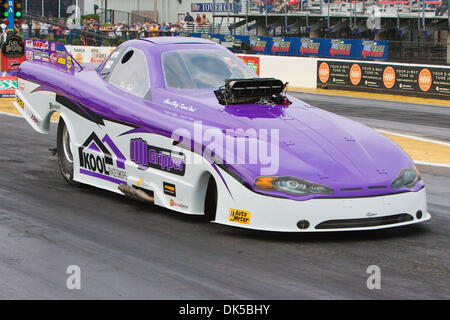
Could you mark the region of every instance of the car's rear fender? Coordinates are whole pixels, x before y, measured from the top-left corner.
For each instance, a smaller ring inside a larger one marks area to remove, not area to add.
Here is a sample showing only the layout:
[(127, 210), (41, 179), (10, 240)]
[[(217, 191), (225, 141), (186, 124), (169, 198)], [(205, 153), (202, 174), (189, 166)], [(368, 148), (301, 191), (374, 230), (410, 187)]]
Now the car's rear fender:
[(60, 112), (62, 106), (56, 100), (56, 93), (49, 91), (33, 91), (40, 86), (39, 84), (19, 78), (18, 81), (18, 89), (16, 89), (16, 100), (14, 104), (17, 109), (23, 116), (33, 129), (42, 134), (48, 134), (50, 125), (51, 117), (54, 112)]

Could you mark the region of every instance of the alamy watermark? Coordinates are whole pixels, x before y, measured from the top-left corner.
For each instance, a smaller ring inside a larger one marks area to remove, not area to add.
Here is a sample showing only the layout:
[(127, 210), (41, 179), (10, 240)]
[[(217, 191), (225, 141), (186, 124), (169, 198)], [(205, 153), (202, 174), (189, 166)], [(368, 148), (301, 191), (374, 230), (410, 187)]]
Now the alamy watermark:
[[(200, 154), (206, 159), (212, 163), (219, 164), (247, 164), (260, 166), (260, 175), (275, 175), (279, 169), (279, 129), (256, 129), (252, 128), (242, 129), (220, 129), (212, 127), (205, 127), (201, 121), (195, 121), (193, 125), (193, 130), (189, 130), (184, 128), (179, 128), (172, 132), (172, 139), (182, 144), (184, 148), (188, 147), (194, 150), (195, 153)], [(185, 163), (198, 164), (204, 161), (200, 158), (186, 155)], [(182, 152), (183, 148), (175, 145), (171, 150)]]
[(67, 289), (72, 290), (76, 289), (79, 290), (81, 289), (81, 270), (79, 266), (77, 265), (69, 265), (66, 270), (66, 274), (69, 274), (66, 281), (66, 285)]
[(379, 266), (375, 265), (371, 265), (367, 267), (366, 273), (370, 275), (367, 279), (366, 284), (368, 289), (371, 290), (377, 290), (381, 289), (381, 270)]

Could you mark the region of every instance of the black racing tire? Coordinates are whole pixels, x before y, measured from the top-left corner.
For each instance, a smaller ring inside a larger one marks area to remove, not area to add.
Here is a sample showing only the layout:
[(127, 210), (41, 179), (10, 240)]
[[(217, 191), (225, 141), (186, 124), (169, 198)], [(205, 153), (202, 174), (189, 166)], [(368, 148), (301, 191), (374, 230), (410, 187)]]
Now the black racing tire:
[(216, 218), (217, 204), (218, 197), (217, 186), (215, 181), (213, 177), (211, 176), (208, 183), (205, 199), (204, 211), (205, 215), (205, 219), (210, 222), (215, 220)]
[(80, 186), (80, 183), (73, 180), (74, 172), (73, 155), (70, 140), (70, 136), (66, 125), (64, 121), (61, 117), (58, 124), (57, 137), (57, 151), (58, 163), (60, 170), (61, 174), (68, 184), (75, 186)]

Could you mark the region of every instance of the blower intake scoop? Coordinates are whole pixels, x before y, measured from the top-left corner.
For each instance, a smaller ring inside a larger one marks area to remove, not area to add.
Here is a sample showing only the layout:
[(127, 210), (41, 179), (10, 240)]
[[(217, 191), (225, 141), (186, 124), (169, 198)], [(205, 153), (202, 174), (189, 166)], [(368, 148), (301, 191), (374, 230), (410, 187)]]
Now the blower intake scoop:
[(286, 86), (281, 80), (270, 78), (253, 78), (251, 79), (227, 79), (224, 86), (214, 91), (215, 94), (220, 104), (225, 105), (253, 104), (257, 104), (261, 101), (265, 101), (265, 105), (268, 101), (273, 104), (286, 104), (287, 99), (282, 94)]

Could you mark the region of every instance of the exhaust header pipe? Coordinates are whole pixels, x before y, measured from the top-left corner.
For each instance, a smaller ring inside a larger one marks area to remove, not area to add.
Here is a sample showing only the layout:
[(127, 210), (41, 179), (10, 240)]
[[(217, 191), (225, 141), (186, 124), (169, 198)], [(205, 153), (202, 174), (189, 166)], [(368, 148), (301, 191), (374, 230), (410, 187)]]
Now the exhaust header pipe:
[(144, 191), (124, 184), (119, 184), (118, 188), (124, 195), (140, 200), (140, 201), (154, 203), (154, 197), (149, 195)]

